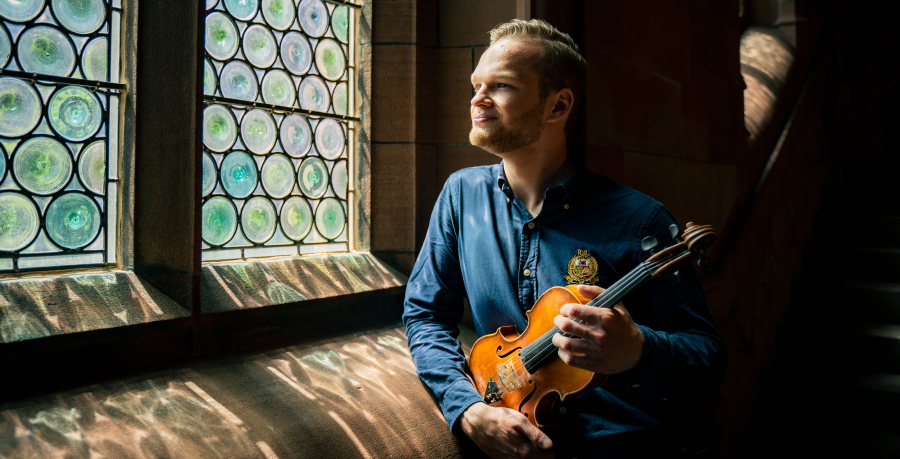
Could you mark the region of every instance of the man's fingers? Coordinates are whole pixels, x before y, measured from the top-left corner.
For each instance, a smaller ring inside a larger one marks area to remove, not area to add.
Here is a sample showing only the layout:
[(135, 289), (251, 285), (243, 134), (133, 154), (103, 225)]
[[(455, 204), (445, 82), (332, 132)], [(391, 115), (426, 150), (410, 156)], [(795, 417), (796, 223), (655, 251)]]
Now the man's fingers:
[(600, 363), (599, 359), (592, 359), (585, 355), (581, 354), (574, 354), (563, 349), (558, 349), (558, 354), (561, 360), (569, 366), (586, 369), (590, 369), (589, 365)]
[(570, 338), (557, 334), (552, 339), (552, 343), (559, 348), (571, 352), (585, 354), (592, 350), (593, 346), (585, 340), (582, 339)]
[(586, 298), (590, 299), (594, 298), (605, 290), (604, 288), (596, 286), (579, 284), (577, 285), (577, 289), (580, 295)]
[(583, 338), (587, 336), (592, 332), (587, 325), (576, 322), (564, 316), (556, 316), (554, 319), (554, 325), (559, 329), (565, 333), (571, 334)]
[(541, 449), (548, 449), (552, 448), (552, 441), (543, 432), (526, 420), (517, 426), (521, 433), (525, 435), (535, 446)]

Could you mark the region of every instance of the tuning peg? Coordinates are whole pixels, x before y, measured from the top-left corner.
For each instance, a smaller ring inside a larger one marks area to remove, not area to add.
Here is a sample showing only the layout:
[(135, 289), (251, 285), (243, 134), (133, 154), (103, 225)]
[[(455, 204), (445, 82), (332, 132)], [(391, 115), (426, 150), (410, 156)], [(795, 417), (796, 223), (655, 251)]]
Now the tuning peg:
[(651, 255), (653, 253), (652, 249), (657, 246), (658, 242), (656, 238), (652, 236), (648, 236), (641, 240), (641, 247), (643, 251), (651, 251)]
[(678, 236), (679, 232), (678, 226), (675, 224), (673, 224), (668, 227), (671, 237), (674, 239)]
[(683, 278), (681, 277), (680, 272), (681, 271), (676, 271), (673, 273), (676, 279), (679, 284), (684, 284), (685, 282)]
[(708, 258), (702, 255), (698, 257), (697, 263), (701, 270), (705, 272), (709, 272), (712, 270), (712, 266)]

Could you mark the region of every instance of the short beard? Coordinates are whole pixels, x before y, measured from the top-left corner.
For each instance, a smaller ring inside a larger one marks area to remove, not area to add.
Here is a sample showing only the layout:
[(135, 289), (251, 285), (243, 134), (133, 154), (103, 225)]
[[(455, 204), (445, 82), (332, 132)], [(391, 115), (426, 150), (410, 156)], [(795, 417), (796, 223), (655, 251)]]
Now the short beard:
[(490, 128), (480, 128), (473, 125), (469, 135), (469, 140), (472, 145), (477, 146), (491, 153), (496, 154), (512, 151), (528, 146), (539, 140), (545, 124), (543, 120), (544, 108), (546, 100), (541, 100), (532, 108), (506, 123)]

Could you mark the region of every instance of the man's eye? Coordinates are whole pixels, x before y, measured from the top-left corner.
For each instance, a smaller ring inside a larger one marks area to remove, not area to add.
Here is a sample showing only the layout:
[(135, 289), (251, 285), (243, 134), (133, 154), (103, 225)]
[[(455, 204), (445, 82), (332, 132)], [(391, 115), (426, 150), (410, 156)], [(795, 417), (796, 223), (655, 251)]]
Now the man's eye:
[(511, 87), (508, 84), (504, 83), (498, 83), (497, 86), (499, 88), (506, 88)]

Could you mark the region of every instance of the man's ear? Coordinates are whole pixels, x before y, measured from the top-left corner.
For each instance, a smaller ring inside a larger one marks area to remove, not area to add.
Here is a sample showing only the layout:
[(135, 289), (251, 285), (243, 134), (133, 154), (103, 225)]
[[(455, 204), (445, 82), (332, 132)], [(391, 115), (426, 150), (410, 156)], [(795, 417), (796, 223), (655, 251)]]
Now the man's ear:
[(570, 88), (563, 88), (553, 94), (549, 97), (553, 104), (551, 108), (547, 122), (556, 122), (561, 121), (565, 122), (572, 110), (574, 103), (574, 94)]

